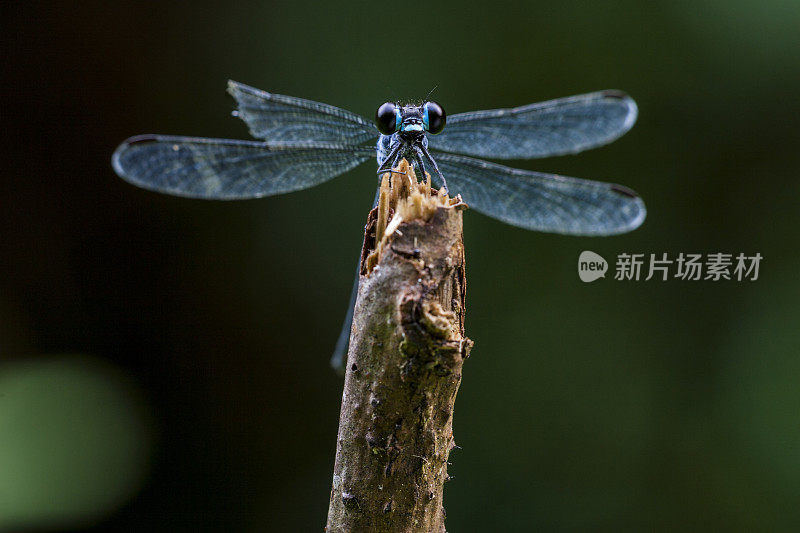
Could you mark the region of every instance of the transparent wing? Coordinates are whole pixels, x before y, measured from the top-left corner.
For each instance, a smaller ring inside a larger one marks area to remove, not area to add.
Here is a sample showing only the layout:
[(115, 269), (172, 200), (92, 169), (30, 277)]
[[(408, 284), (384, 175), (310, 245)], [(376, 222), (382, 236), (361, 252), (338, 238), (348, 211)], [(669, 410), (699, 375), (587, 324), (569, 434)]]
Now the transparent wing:
[(434, 157), (446, 179), (451, 194), (459, 193), (467, 204), (478, 211), (512, 225), (532, 230), (555, 233), (577, 235), (612, 235), (630, 231), (638, 227), (645, 218), (646, 210), (643, 202), (634, 191), (619, 185), (578, 179), (516, 169), (462, 156), (437, 152)]
[(328, 180), (351, 169), (375, 155), (375, 148), (325, 143), (313, 143), (278, 146), (260, 142), (153, 135), (143, 135), (128, 139), (119, 146), (112, 156), (113, 168), (119, 176), (140, 187), (181, 196), (211, 199), (245, 199), (279, 194), (310, 187)]
[(360, 116), (333, 106), (299, 98), (266, 92), (234, 81), (228, 81), (228, 91), (238, 103), (238, 110), (234, 113), (246, 122), (253, 137), (273, 142), (333, 142), (347, 144), (359, 144), (378, 137), (378, 131), (373, 124)]
[(438, 135), (428, 137), (429, 145), (439, 150), (475, 156), (500, 159), (520, 159), (537, 158), (574, 153), (608, 143), (618, 138), (632, 127), (637, 117), (637, 107), (633, 99), (619, 91), (602, 91), (593, 93), (532, 104), (512, 109), (489, 110), (458, 114), (448, 117), (444, 131)]

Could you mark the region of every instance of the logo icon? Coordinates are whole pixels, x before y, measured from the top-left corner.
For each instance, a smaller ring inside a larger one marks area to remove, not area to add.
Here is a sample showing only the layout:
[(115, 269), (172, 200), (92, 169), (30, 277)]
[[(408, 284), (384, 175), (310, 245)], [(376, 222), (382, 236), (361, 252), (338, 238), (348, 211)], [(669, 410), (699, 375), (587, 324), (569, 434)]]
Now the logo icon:
[(592, 282), (604, 276), (608, 268), (608, 264), (604, 258), (598, 254), (588, 250), (581, 253), (578, 260), (578, 274), (581, 280), (587, 283)]

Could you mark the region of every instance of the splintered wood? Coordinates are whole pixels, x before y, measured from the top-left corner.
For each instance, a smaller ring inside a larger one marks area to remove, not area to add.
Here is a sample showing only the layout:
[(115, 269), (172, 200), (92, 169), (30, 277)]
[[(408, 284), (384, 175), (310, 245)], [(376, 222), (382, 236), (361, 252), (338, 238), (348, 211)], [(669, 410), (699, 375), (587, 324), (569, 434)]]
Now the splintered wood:
[(424, 181), (418, 182), (413, 166), (404, 158), (392, 172), (383, 173), (378, 204), (375, 237), (375, 247), (367, 257), (365, 262), (367, 276), (378, 263), (386, 245), (402, 223), (417, 219), (425, 221), (429, 220), (439, 207), (454, 207), (464, 205), (460, 195), (451, 199), (444, 188), (437, 190), (432, 187), (430, 174), (426, 172)]

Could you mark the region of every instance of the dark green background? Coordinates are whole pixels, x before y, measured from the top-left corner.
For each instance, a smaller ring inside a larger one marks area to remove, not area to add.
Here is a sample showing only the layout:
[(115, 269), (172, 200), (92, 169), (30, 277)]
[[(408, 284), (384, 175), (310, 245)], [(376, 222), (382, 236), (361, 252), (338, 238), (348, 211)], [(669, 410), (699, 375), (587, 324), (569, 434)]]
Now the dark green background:
[[(0, 472), (0, 526), (18, 511), (37, 527), (149, 531), (322, 531), (327, 511), (342, 382), (326, 365), (342, 320), (375, 178), (372, 162), (309, 191), (261, 200), (224, 203), (170, 198), (134, 188), (113, 175), (109, 156), (120, 141), (136, 132), (247, 138), (224, 88), (229, 78), (271, 91), (326, 102), (368, 116), (387, 98), (421, 98), (431, 90), (450, 113), (510, 106), (608, 88), (625, 89), (639, 103), (639, 122), (628, 135), (607, 147), (576, 156), (516, 163), (512, 166), (622, 183), (640, 192), (648, 207), (648, 220), (633, 234), (596, 240), (524, 232), (470, 211), (465, 214), (468, 278), (467, 334), (477, 343), (465, 367), (454, 420), (458, 449), (451, 454), (453, 480), (445, 489), (448, 531), (610, 530), (796, 530), (800, 525), (800, 396), (799, 322), (800, 3), (784, 0), (628, 2), (312, 3), (299, 2), (5, 3), (0, 7), (2, 74), (0, 262), (0, 383), (14, 383), (21, 367), (29, 370), (36, 387), (0, 390), (0, 454), (35, 449), (43, 438), (83, 475), (54, 482), (45, 468), (46, 494), (30, 490), (27, 515), (2, 499), (26, 484), (37, 455), (14, 461), (16, 475)], [(576, 258), (586, 248), (613, 260), (620, 253), (761, 253), (764, 258), (757, 282), (578, 280)], [(58, 394), (73, 381), (57, 364), (87, 369), (118, 403)], [(117, 462), (95, 460), (80, 424), (105, 430), (93, 449), (136, 448)], [(69, 510), (54, 522), (30, 518), (58, 497)], [(83, 495), (115, 490), (121, 495), (98, 511)], [(111, 431), (91, 408), (106, 408), (125, 430)], [(62, 385), (42, 385), (39, 370)], [(12, 447), (10, 434), (27, 436)]]

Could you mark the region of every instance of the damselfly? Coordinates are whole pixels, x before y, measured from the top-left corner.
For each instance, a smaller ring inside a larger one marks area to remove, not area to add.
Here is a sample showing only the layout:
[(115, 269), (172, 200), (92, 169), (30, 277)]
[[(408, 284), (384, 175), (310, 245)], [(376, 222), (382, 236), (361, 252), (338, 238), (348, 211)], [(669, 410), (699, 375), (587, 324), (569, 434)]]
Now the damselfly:
[[(264, 142), (157, 135), (142, 135), (127, 139), (116, 150), (111, 161), (117, 174), (131, 183), (147, 189), (187, 197), (213, 199), (241, 199), (268, 196), (311, 187), (350, 170), (377, 154), (378, 174), (388, 171), (403, 157), (416, 166), (421, 177), (430, 172), (434, 184), (459, 195), (473, 209), (507, 223), (531, 230), (574, 235), (611, 235), (636, 229), (645, 218), (645, 205), (634, 191), (619, 185), (515, 169), (466, 156), (500, 159), (530, 159), (575, 153), (609, 143), (629, 130), (637, 118), (636, 103), (620, 91), (602, 91), (513, 108), (462, 113), (447, 117), (442, 106), (433, 101), (403, 105), (392, 101), (379, 106), (374, 123), (356, 114), (326, 104), (262, 91), (230, 80), (228, 90), (239, 105), (234, 114), (246, 122), (252, 136)], [(357, 279), (343, 329), (331, 364), (339, 368), (349, 339)]]

